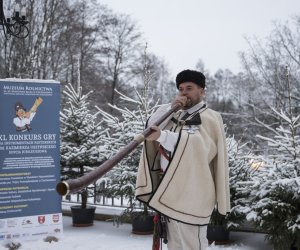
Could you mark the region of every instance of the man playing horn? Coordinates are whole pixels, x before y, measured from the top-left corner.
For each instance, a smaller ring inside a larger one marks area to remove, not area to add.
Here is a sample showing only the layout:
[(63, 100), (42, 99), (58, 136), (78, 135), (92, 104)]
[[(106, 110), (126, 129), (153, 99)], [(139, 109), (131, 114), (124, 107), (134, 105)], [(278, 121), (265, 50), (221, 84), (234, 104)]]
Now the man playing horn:
[[(185, 70), (176, 75), (176, 85), (179, 92), (174, 101), (171, 105), (164, 105), (149, 119), (148, 124), (154, 132), (146, 138), (140, 161), (136, 185), (136, 193), (137, 199), (145, 203), (156, 211), (166, 222), (167, 237), (163, 234), (169, 250), (185, 250), (206, 249), (208, 245), (206, 234), (211, 215), (215, 206), (220, 214), (225, 215), (229, 212), (230, 208), (228, 161), (226, 142), (223, 122), (220, 114), (207, 107), (203, 99), (205, 92), (205, 76), (200, 72), (192, 70)], [(183, 108), (172, 115), (158, 127), (150, 125), (160, 116), (179, 102)]]

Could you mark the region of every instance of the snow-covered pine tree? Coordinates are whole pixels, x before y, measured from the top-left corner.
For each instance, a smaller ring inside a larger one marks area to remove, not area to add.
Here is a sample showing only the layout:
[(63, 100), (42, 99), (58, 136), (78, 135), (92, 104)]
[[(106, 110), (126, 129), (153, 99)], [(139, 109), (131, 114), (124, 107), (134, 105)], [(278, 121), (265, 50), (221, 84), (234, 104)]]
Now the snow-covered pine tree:
[(281, 120), (281, 125), (273, 130), (269, 124), (264, 125), (273, 132), (273, 137), (258, 136), (268, 143), (270, 151), (271, 152), (265, 162), (264, 171), (260, 171), (260, 174), (254, 178), (255, 183), (252, 187), (251, 195), (253, 196), (251, 208), (247, 216), (247, 219), (254, 222), (257, 227), (267, 233), (267, 238), (273, 245), (275, 250), (300, 249), (300, 131), (300, 117), (299, 110), (297, 111), (298, 106), (292, 101), (289, 77), (287, 73), (286, 80), (287, 78), (288, 106), (286, 110), (277, 110), (272, 108), (273, 114), (277, 116)]
[(231, 205), (231, 209), (230, 213), (226, 216), (225, 220), (227, 224), (227, 228), (232, 229), (239, 228), (244, 221), (246, 217), (246, 213), (248, 210), (250, 189), (244, 184), (251, 182), (251, 175), (253, 174), (253, 170), (251, 167), (251, 160), (254, 158), (250, 150), (245, 143), (243, 144), (239, 141), (235, 140), (234, 136), (227, 136), (226, 140), (227, 144), (228, 151), (229, 173), (230, 197)]
[[(143, 110), (145, 107), (143, 98), (136, 92), (141, 101), (138, 101), (131, 99), (116, 91), (120, 95), (122, 99), (136, 104), (137, 110), (130, 110), (127, 108), (120, 108), (116, 106), (110, 106), (121, 113), (121, 121), (116, 117), (114, 117), (102, 110), (100, 110), (103, 116), (103, 120), (109, 128), (109, 132), (110, 136), (105, 139), (106, 147), (106, 152), (111, 152), (106, 154), (107, 158), (118, 152), (121, 148), (126, 146), (129, 142), (133, 140), (134, 136), (144, 130), (147, 118), (152, 114), (156, 107), (152, 107), (151, 110)], [(114, 196), (119, 196), (121, 195), (131, 200), (134, 196), (135, 185), (136, 179), (137, 169), (139, 161), (142, 145), (139, 145), (133, 152), (124, 158), (107, 174), (103, 180), (107, 181), (107, 190)]]
[[(151, 80), (151, 75), (147, 67), (147, 57), (145, 51), (144, 80), (144, 88), (142, 93), (135, 89), (136, 99), (131, 98), (115, 90), (122, 100), (129, 105), (135, 107), (134, 109), (129, 109), (126, 107), (119, 107), (115, 105), (108, 105), (121, 114), (121, 118), (112, 115), (98, 108), (103, 117), (103, 120), (109, 129), (109, 136), (105, 138), (105, 151), (102, 149), (102, 153), (108, 158), (115, 154), (123, 147), (133, 140), (134, 136), (144, 130), (147, 120), (155, 111), (158, 107), (158, 102), (154, 102), (152, 98), (149, 94), (149, 84)], [(111, 171), (106, 174), (103, 178), (99, 179), (98, 183), (105, 183), (106, 189), (106, 193), (116, 197), (122, 196), (128, 199), (131, 206), (134, 199), (135, 187), (137, 171), (142, 147), (140, 144), (134, 151), (120, 161)]]
[(252, 167), (254, 157), (250, 150), (247, 146), (247, 143), (242, 143), (241, 140), (237, 141), (234, 136), (230, 136), (226, 133), (226, 140), (228, 151), (229, 176), (230, 196), (231, 208), (230, 212), (225, 217), (217, 212), (217, 209), (214, 210), (211, 217), (210, 225), (222, 225), (226, 229), (236, 229), (240, 227), (246, 219), (246, 215), (249, 210), (249, 199), (250, 191), (249, 186), (253, 183), (251, 178), (255, 171)]
[[(82, 94), (82, 88), (79, 81), (76, 89), (69, 83), (63, 92), (67, 100), (65, 107), (60, 113), (61, 131), (61, 146), (60, 150), (61, 154), (61, 176), (62, 180), (73, 179), (80, 177), (94, 168), (99, 166), (103, 160), (99, 151), (99, 146), (102, 142), (105, 132), (101, 125), (97, 120), (98, 112), (94, 114), (90, 111), (88, 98), (91, 93), (91, 91), (86, 94)], [(94, 189), (91, 187), (87, 187), (80, 192), (81, 196), (81, 202), (82, 208), (85, 208), (87, 203), (87, 198), (94, 195)]]

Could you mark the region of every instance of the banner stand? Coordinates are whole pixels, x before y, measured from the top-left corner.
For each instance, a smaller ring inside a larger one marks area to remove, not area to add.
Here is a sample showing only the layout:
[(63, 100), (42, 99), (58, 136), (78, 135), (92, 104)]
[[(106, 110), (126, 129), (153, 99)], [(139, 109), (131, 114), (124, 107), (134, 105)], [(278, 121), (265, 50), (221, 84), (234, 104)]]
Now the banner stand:
[(0, 79), (0, 112), (1, 116), (0, 123), (0, 244), (11, 241), (20, 241), (44, 238), (48, 236), (54, 236), (58, 237), (63, 233), (61, 205), (61, 198), (55, 190), (56, 185), (60, 180), (60, 137), (59, 123), (60, 101), (60, 83), (52, 80), (17, 79)]

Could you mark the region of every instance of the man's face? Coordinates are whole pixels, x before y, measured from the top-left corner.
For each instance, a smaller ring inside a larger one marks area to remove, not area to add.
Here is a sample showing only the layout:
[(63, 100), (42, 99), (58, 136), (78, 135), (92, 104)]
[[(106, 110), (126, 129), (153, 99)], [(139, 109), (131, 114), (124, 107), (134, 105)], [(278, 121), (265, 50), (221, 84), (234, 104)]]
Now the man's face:
[(182, 109), (188, 109), (192, 107), (202, 101), (203, 97), (205, 92), (203, 88), (196, 84), (192, 82), (184, 82), (179, 85), (179, 96), (184, 96), (187, 98), (187, 102), (184, 108)]
[(18, 111), (16, 111), (16, 115), (21, 118), (22, 117), (26, 116), (25, 115), (25, 111), (22, 109), (18, 109)]

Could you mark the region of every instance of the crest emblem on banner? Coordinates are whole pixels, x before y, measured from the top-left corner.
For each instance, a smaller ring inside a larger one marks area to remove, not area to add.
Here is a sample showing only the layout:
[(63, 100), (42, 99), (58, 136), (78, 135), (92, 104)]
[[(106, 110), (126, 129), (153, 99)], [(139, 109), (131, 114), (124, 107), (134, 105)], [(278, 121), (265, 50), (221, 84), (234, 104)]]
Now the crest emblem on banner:
[(38, 221), (40, 224), (44, 224), (45, 220), (45, 216), (38, 216)]
[(60, 222), (59, 221), (59, 214), (54, 214), (52, 217), (54, 223)]

